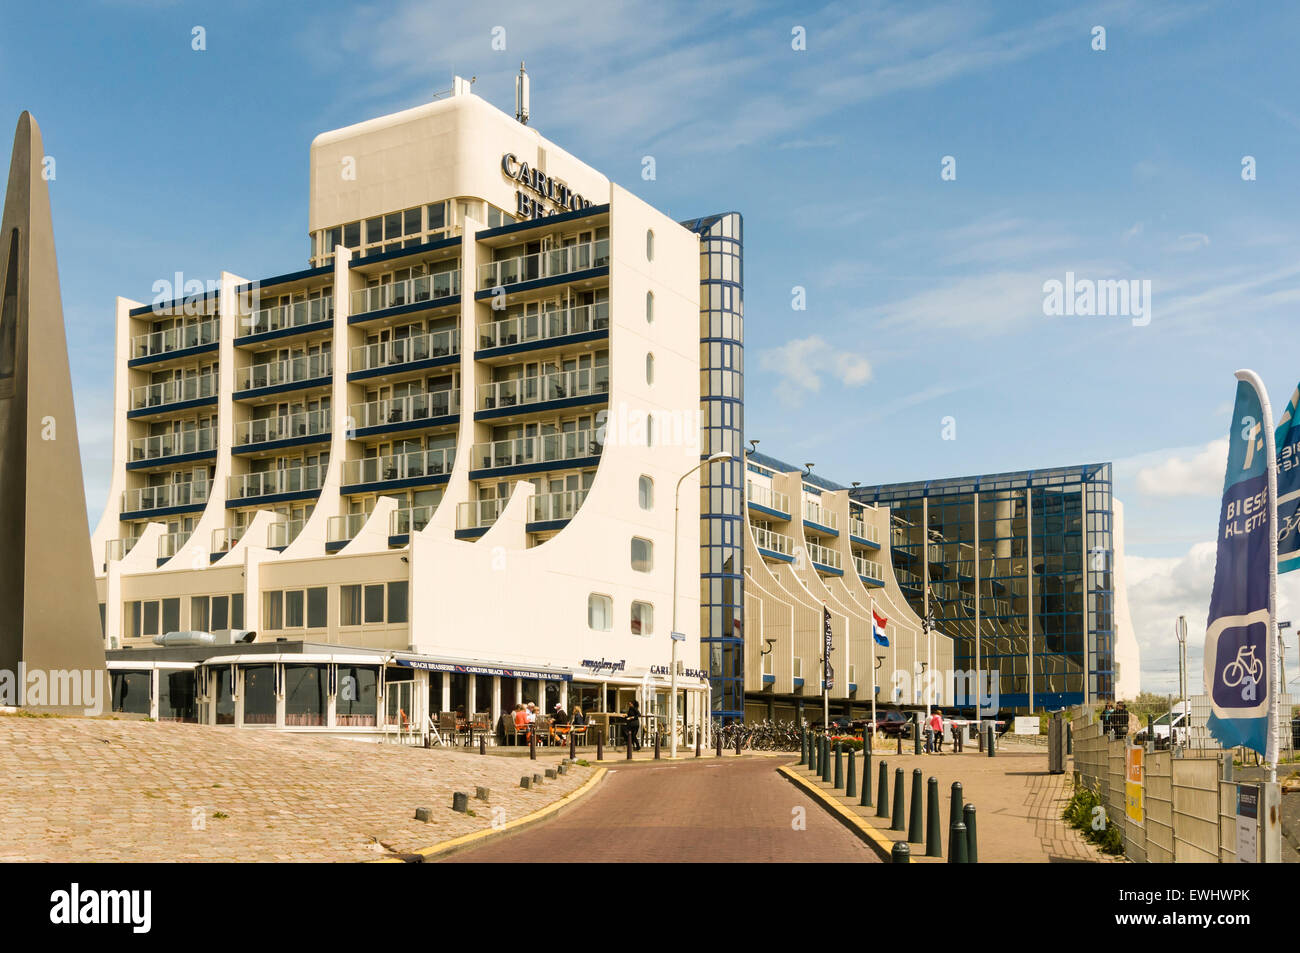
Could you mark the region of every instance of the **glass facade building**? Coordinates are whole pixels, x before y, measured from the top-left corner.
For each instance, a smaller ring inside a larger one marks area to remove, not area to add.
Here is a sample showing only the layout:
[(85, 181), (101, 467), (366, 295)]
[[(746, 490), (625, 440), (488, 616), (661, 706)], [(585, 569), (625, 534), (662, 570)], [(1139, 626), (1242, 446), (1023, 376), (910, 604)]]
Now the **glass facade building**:
[(681, 223), (700, 237), (700, 344), (701, 403), (700, 408), (701, 459), (720, 451), (731, 453), (732, 461), (712, 464), (701, 469), (701, 569), (700, 624), (702, 660), (710, 679), (713, 719), (727, 722), (744, 718), (744, 542), (745, 498), (744, 446), (743, 217), (733, 211)]
[(998, 705), (1003, 712), (1051, 709), (1115, 696), (1114, 550), (1111, 464), (1101, 463), (1052, 469), (855, 488), (850, 497), (891, 507), (891, 556), (896, 577), (913, 610), (923, 617), (931, 609), (938, 628), (956, 639), (955, 669), (996, 674)]

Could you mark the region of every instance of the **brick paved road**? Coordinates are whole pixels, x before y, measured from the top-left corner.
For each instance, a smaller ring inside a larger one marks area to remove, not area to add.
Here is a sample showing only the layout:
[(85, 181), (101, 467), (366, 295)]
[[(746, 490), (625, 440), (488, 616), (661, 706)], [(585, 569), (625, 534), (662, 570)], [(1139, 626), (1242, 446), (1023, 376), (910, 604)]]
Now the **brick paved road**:
[[(764, 757), (650, 767), (618, 768), (617, 763), (596, 791), (556, 818), (447, 858), (447, 862), (509, 862), (539, 860), (567, 862), (658, 862), (877, 861), (876, 854), (775, 771), (784, 760)], [(807, 830), (792, 829), (793, 808), (803, 807)]]

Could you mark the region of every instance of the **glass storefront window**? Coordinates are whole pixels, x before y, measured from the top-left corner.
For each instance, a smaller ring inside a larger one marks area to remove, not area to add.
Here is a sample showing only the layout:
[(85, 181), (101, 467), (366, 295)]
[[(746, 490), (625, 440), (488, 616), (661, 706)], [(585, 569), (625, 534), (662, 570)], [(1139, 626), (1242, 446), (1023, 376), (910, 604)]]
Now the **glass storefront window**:
[(243, 724), (248, 725), (274, 725), (276, 721), (276, 706), (274, 665), (248, 665), (243, 668), (243, 699), (244, 705)]
[(286, 664), (284, 670), (285, 726), (322, 726), (326, 724), (326, 704), (325, 665)]
[(151, 710), (151, 694), (152, 672), (148, 670), (138, 671), (111, 670), (112, 711), (116, 712), (149, 715)]
[(197, 721), (196, 676), (194, 670), (173, 671), (162, 670), (158, 671), (158, 721), (169, 721), (192, 722)]
[(372, 727), (376, 725), (377, 711), (377, 689), (378, 675), (376, 667), (370, 667), (339, 665), (337, 670), (336, 691), (336, 727)]

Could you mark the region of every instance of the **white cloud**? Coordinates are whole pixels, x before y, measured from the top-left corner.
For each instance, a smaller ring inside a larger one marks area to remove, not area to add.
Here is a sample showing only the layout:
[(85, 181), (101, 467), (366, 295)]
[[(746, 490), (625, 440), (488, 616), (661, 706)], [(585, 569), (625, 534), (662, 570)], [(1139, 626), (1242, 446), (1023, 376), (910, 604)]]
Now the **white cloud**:
[(1139, 469), (1136, 476), (1137, 487), (1141, 493), (1153, 496), (1217, 496), (1222, 490), (1228, 451), (1228, 440), (1223, 438), (1211, 441), (1191, 457), (1169, 456), (1160, 462)]
[(778, 386), (789, 400), (797, 402), (806, 394), (820, 392), (824, 381), (831, 378), (846, 387), (860, 387), (872, 378), (872, 366), (865, 357), (832, 346), (818, 334), (806, 338), (794, 339), (780, 347), (760, 352), (759, 365), (763, 370), (773, 372), (781, 378)]
[[(1142, 690), (1176, 694), (1178, 687), (1178, 643), (1173, 628), (1178, 615), (1186, 616), (1188, 628), (1188, 694), (1202, 693), (1203, 644), (1216, 560), (1216, 548), (1214, 542), (1198, 542), (1183, 555), (1171, 558), (1147, 558), (1127, 555), (1125, 561), (1130, 612), (1141, 651)], [(1285, 574), (1279, 580), (1278, 617), (1289, 619), (1292, 607), (1300, 605), (1300, 578)], [(1295, 633), (1291, 631), (1285, 664), (1288, 678), (1294, 679), (1298, 671)]]
[(1189, 252), (1210, 246), (1210, 237), (1203, 233), (1187, 233), (1179, 235), (1176, 241), (1171, 245), (1170, 250), (1176, 252)]

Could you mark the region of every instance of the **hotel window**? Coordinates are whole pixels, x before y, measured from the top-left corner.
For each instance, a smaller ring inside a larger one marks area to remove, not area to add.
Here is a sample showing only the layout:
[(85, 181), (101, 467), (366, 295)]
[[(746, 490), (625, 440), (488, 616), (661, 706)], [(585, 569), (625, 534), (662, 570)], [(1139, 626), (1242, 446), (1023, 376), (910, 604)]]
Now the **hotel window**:
[(244, 619), (244, 593), (236, 593), (231, 595), (230, 600), (230, 628), (243, 629), (245, 624)]
[(590, 629), (597, 631), (609, 631), (612, 627), (612, 619), (613, 603), (611, 597), (603, 594), (591, 593), (588, 600), (588, 624)]
[(442, 237), (447, 226), (446, 215), (446, 203), (435, 203), (427, 206), (427, 229), (431, 233), (429, 237), (431, 240)]
[(648, 511), (653, 509), (654, 501), (654, 481), (649, 475), (640, 475), (638, 483), (638, 497), (640, 508)]
[(633, 601), (631, 605), (631, 634), (648, 636), (653, 634), (654, 614), (653, 605), (645, 602)]
[(653, 385), (654, 381), (654, 368), (655, 360), (653, 354), (647, 353), (645, 360), (645, 373), (647, 385)]
[(649, 540), (634, 536), (631, 541), (631, 569), (640, 572), (650, 572), (653, 568), (653, 543)]
[(190, 629), (194, 631), (209, 631), (210, 620), (209, 615), (209, 600), (207, 596), (201, 597), (192, 597), (190, 601), (191, 608), (190, 617)]
[(164, 633), (180, 630), (180, 602), (179, 598), (162, 599), (162, 629)]
[(362, 624), (361, 607), (361, 585), (343, 585), (341, 589), (340, 622), (341, 626), (355, 626)]
[(646, 256), (648, 261), (654, 261), (654, 235), (653, 230), (648, 229), (646, 233)]
[(303, 628), (305, 620), (304, 613), (304, 594), (302, 590), (289, 590), (284, 593), (284, 620), (286, 628)]
[(409, 584), (406, 580), (388, 583), (387, 590), (387, 605), (388, 617), (387, 621), (391, 624), (400, 624), (408, 622), (408, 606)]
[(265, 627), (269, 630), (278, 630), (283, 628), (283, 611), (284, 595), (281, 591), (266, 592), (265, 619)]
[(354, 222), (348, 224), (343, 227), (343, 243), (348, 249), (356, 250), (361, 247), (361, 222)]
[(368, 585), (364, 587), (364, 622), (368, 624), (380, 623), (384, 622), (384, 587), (381, 583), (376, 585)]
[(647, 323), (653, 323), (654, 319), (654, 295), (652, 291), (646, 291), (646, 319)]

